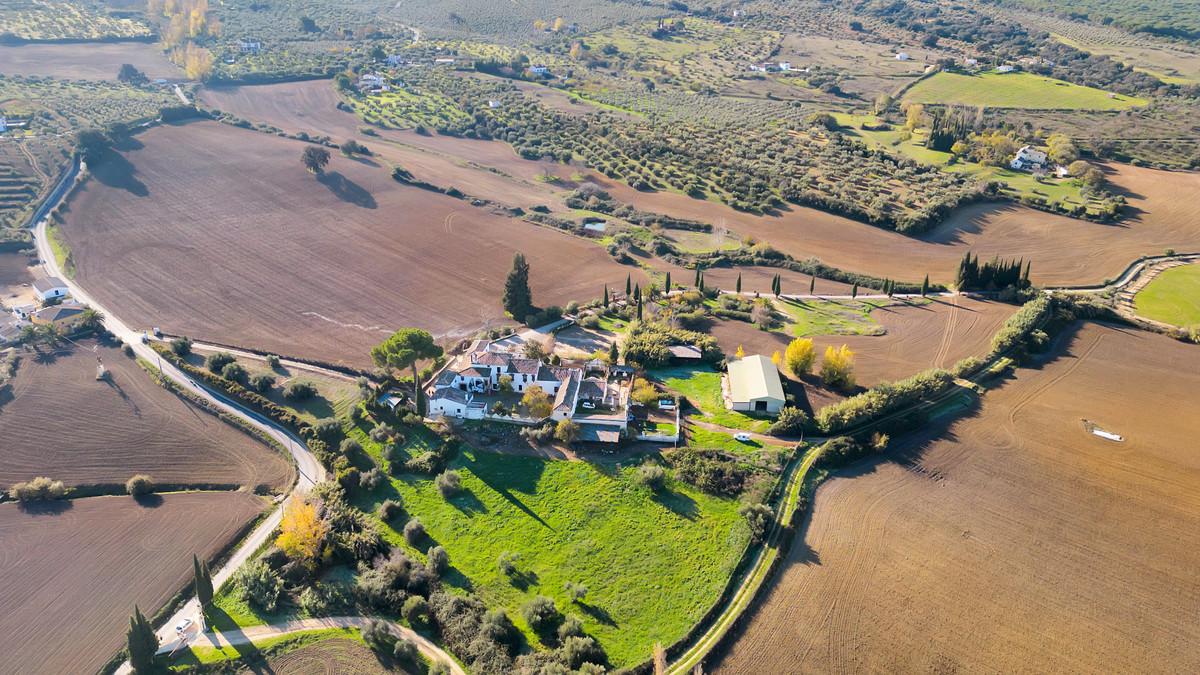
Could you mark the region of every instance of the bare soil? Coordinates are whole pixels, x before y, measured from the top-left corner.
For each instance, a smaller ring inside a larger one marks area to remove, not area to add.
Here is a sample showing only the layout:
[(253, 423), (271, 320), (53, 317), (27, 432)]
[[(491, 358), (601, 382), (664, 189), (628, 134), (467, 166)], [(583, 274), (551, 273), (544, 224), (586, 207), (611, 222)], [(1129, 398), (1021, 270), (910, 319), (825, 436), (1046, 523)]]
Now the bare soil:
[(279, 655), (266, 658), (256, 657), (253, 664), (239, 672), (245, 674), (277, 673), (283, 675), (379, 675), (383, 673), (405, 674), (411, 672), (394, 663), (392, 659), (378, 655), (363, 644), (354, 640), (337, 638), (322, 640)]
[[(1195, 442), (1195, 420), (1199, 418), (1197, 348), (1161, 336), (1091, 323), (1060, 339), (1058, 358), (1039, 368), (1021, 369), (1012, 380), (984, 396), (981, 407), (970, 417), (894, 444), (887, 458), (857, 464), (825, 482), (770, 590), (727, 655), (711, 671), (718, 673), (890, 671), (1031, 672), (1194, 672), (1200, 669), (1200, 626), (1193, 620), (1200, 595), (1200, 459)], [(1126, 439), (1120, 444), (1090, 434), (1082, 418)]]
[(26, 511), (12, 503), (0, 505), (0, 604), (0, 652), (5, 655), (4, 671), (16, 673), (52, 672), (73, 673), (95, 672), (124, 645), (128, 619), (136, 605), (149, 617), (192, 579), (192, 556), (211, 557), (265, 507), (265, 501), (248, 493), (169, 493), (142, 505), (128, 497), (99, 497), (59, 502)]
[(0, 258), (0, 302), (7, 307), (25, 302), (33, 295), (31, 284), (35, 278), (33, 271), (29, 265), (30, 258), (23, 253), (1, 253)]
[[(159, 386), (137, 363), (116, 348), (88, 340), (73, 348), (23, 354), (9, 393), (0, 398), (0, 434), (5, 440), (0, 451), (0, 487), (45, 475), (72, 485), (105, 483), (120, 484), (136, 473), (147, 473), (160, 483), (225, 484), (265, 487), (282, 493), (294, 478), (294, 470), (279, 452)], [(106, 381), (96, 381), (97, 358), (101, 358), (108, 373)]]
[(116, 80), (121, 64), (130, 63), (152, 80), (161, 78), (182, 81), (186, 80), (184, 72), (170, 62), (157, 44), (137, 42), (96, 42), (84, 44), (29, 44), (0, 46), (0, 73), (7, 75), (30, 75), (55, 77), (73, 80)]
[(74, 254), (79, 282), (131, 325), (146, 325), (219, 343), (249, 346), (282, 354), (369, 367), (369, 348), (400, 326), (418, 326), (451, 340), (501, 319), (500, 297), (513, 255), (520, 250), (529, 260), (535, 302), (546, 305), (599, 297), (605, 284), (615, 287), (632, 269), (615, 263), (600, 246), (577, 237), (486, 211), (454, 198), (398, 183), (378, 163), (335, 156), (322, 177), (308, 173), (299, 160), (304, 143), (210, 122), (156, 128), (137, 137), (141, 146), (94, 168), (94, 177), (74, 195), (62, 231)]

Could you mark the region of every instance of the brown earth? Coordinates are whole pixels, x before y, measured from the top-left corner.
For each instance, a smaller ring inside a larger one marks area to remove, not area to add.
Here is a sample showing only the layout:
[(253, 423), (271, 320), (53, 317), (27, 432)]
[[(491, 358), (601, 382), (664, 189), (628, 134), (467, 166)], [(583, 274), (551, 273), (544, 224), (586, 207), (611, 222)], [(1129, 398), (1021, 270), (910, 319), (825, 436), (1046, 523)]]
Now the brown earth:
[(186, 80), (183, 71), (171, 63), (156, 44), (136, 42), (96, 42), (83, 44), (32, 44), (0, 46), (0, 73), (8, 75), (24, 75), (47, 76), (75, 80), (116, 80), (121, 64), (130, 63), (152, 80), (161, 78), (182, 81)]
[[(431, 168), (411, 167), (397, 154), (395, 159), (426, 181), (463, 186), (466, 192), (510, 205), (556, 202), (582, 179), (596, 183), (621, 200), (645, 210), (705, 221), (766, 242), (798, 258), (816, 257), (832, 267), (917, 283), (927, 272), (935, 283), (951, 283), (962, 255), (969, 249), (985, 259), (994, 256), (1031, 258), (1035, 283), (1053, 285), (1096, 283), (1119, 274), (1129, 262), (1142, 255), (1161, 253), (1163, 249), (1200, 250), (1200, 218), (1192, 201), (1177, 198), (1200, 190), (1200, 174), (1162, 171), (1117, 164), (1107, 167), (1114, 189), (1127, 195), (1132, 216), (1118, 224), (1099, 224), (1046, 213), (1010, 203), (980, 204), (960, 209), (946, 223), (923, 237), (910, 237), (814, 209), (792, 206), (772, 217), (741, 213), (727, 206), (668, 192), (641, 192), (579, 166), (520, 159), (506, 143), (439, 136), (423, 136), (409, 131), (380, 131), (383, 146), (396, 142), (410, 147), (403, 156)], [(205, 91), (200, 100), (237, 114), (295, 131), (301, 120), (323, 133), (355, 133), (360, 123), (352, 114), (334, 109), (336, 95), (327, 81), (239, 88), (241, 100)], [(548, 171), (561, 179), (551, 186), (538, 181)], [(410, 148), (421, 148), (435, 157), (418, 160)], [(302, 116), (287, 104), (290, 96), (304, 112)]]
[(35, 277), (29, 264), (30, 258), (23, 253), (0, 253), (0, 302), (9, 305), (22, 301), (32, 293), (30, 285)]
[(11, 503), (0, 505), (0, 604), (0, 653), (5, 654), (4, 671), (15, 673), (94, 673), (124, 645), (128, 619), (136, 605), (148, 616), (153, 614), (193, 578), (192, 556), (211, 557), (266, 507), (264, 499), (240, 493), (178, 493), (164, 495), (145, 506), (128, 497), (98, 497), (65, 501), (28, 512)]
[[(41, 354), (23, 353), (9, 392), (0, 395), (0, 487), (44, 475), (71, 484), (123, 483), (135, 473), (147, 473), (160, 483), (263, 485), (278, 493), (287, 490), (295, 473), (283, 455), (211, 414), (198, 409), (155, 383), (150, 375), (118, 349), (89, 340), (76, 347)], [(108, 372), (107, 380), (96, 381), (96, 358), (101, 358)]]
[(323, 177), (311, 176), (298, 160), (304, 143), (210, 122), (156, 128), (137, 137), (141, 146), (92, 169), (95, 175), (73, 196), (62, 232), (73, 251), (79, 281), (103, 304), (133, 325), (160, 326), (165, 330), (219, 343), (249, 346), (288, 355), (368, 367), (370, 348), (399, 326), (418, 326), (444, 337), (459, 337), (501, 318), (501, 291), (514, 254), (521, 250), (530, 262), (534, 300), (545, 305), (593, 299), (630, 273), (596, 244), (556, 231), (492, 213), (447, 196), (399, 184), (374, 163), (334, 156)]
[(407, 673), (412, 672), (397, 665), (388, 658), (386, 663), (377, 655), (362, 643), (349, 639), (335, 638), (322, 640), (279, 655), (265, 658), (255, 656), (254, 663), (239, 672), (256, 674), (273, 673), (280, 675), (378, 675), (384, 673)]
[[(1039, 368), (1020, 369), (1014, 378), (984, 396), (981, 409), (943, 430), (895, 443), (888, 460), (863, 462), (837, 474), (818, 489), (813, 506), (765, 599), (713, 673), (809, 672), (1195, 672), (1200, 669), (1200, 625), (1195, 621), (1200, 585), (1200, 453), (1196, 452), (1195, 421), (1200, 418), (1200, 372), (1197, 348), (1157, 335), (1092, 323), (1060, 339), (1059, 358)], [(1120, 444), (1093, 436), (1080, 421), (1085, 418), (1126, 439)]]

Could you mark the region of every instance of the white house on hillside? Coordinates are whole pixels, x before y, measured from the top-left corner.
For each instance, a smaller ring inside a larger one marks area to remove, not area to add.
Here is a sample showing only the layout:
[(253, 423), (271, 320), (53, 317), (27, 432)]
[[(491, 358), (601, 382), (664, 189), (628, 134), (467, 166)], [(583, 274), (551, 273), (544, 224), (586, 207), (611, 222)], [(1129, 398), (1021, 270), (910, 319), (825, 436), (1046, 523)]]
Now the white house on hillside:
[(56, 277), (47, 277), (35, 280), (33, 285), (35, 293), (40, 301), (45, 302), (66, 297), (70, 291), (63, 281)]
[(1020, 148), (1010, 163), (1011, 168), (1017, 170), (1027, 170), (1044, 169), (1048, 161), (1047, 153), (1032, 146), (1027, 145)]

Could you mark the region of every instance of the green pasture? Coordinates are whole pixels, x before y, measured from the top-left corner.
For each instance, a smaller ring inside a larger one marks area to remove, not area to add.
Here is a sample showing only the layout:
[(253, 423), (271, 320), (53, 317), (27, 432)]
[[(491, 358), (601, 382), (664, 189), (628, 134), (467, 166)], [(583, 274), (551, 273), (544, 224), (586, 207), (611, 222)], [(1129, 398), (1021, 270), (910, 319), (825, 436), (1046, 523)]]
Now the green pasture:
[(1182, 327), (1200, 324), (1200, 264), (1193, 264), (1169, 269), (1163, 272), (1135, 296), (1134, 302), (1137, 313), (1147, 318)]
[(914, 85), (905, 95), (905, 100), (930, 104), (953, 104), (1002, 108), (1052, 109), (1074, 110), (1120, 110), (1148, 104), (1145, 99), (1117, 94), (1025, 72), (968, 74), (949, 72), (940, 72)]

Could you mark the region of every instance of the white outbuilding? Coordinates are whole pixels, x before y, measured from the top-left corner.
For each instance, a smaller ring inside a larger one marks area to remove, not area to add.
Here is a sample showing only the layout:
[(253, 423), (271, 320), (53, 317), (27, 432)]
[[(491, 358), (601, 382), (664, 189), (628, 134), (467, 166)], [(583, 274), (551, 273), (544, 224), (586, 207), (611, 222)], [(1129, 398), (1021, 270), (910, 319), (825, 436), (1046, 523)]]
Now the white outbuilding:
[(770, 413), (778, 413), (786, 401), (778, 370), (770, 358), (760, 355), (753, 355), (729, 362), (723, 385), (726, 406), (735, 411)]
[(33, 285), (35, 293), (40, 301), (45, 302), (66, 297), (70, 291), (63, 281), (56, 277), (46, 277), (35, 280)]

